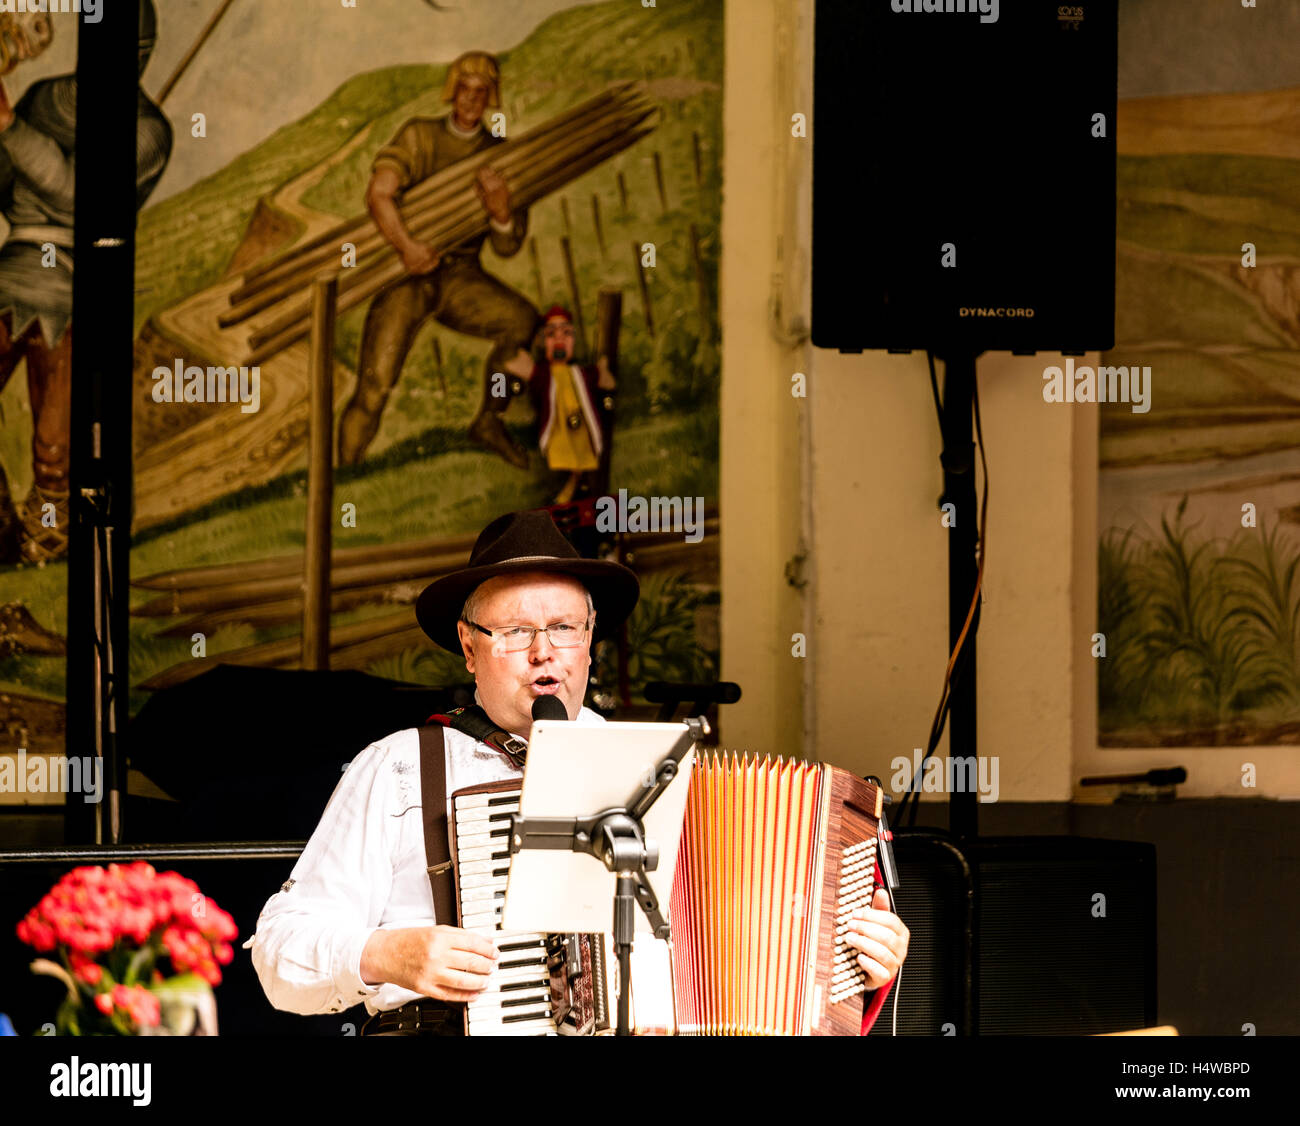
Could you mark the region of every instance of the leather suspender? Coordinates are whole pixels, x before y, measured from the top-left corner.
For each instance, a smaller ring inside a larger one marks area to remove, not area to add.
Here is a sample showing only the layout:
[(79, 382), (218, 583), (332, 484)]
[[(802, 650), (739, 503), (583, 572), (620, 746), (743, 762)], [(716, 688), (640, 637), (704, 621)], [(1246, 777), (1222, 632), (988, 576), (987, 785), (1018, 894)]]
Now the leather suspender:
[(447, 819), (446, 752), (443, 726), (434, 724), (419, 727), (421, 788), (426, 862), (433, 896), (436, 924), (454, 926), (457, 922)]
[[(457, 923), (447, 815), (446, 752), (443, 723), (433, 723), (419, 727), (421, 788), (427, 873), (430, 880), (437, 924), (453, 926)], [(501, 752), (517, 767), (523, 764), (527, 744), (494, 725), (482, 710), (475, 706), (430, 718), (440, 720)]]

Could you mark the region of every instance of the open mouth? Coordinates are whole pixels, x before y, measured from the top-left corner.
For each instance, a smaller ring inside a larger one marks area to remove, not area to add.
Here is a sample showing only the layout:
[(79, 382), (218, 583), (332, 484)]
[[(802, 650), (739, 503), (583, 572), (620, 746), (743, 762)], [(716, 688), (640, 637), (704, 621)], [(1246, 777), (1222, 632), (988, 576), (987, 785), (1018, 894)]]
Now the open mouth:
[(540, 694), (553, 694), (559, 690), (560, 682), (555, 677), (544, 676), (538, 678), (532, 682), (532, 687)]

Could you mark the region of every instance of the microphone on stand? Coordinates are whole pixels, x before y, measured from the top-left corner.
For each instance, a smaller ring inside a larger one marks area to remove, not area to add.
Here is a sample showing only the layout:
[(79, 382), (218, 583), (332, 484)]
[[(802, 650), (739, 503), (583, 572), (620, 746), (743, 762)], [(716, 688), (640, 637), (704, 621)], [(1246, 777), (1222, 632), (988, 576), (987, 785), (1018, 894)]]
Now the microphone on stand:
[[(542, 720), (569, 720), (566, 707), (555, 695), (538, 695), (534, 700), (531, 711), (533, 723)], [(563, 935), (565, 954), (571, 982), (582, 970), (582, 962), (579, 943), (580, 936), (572, 933)]]
[(569, 720), (566, 707), (556, 696), (547, 694), (536, 697), (532, 706), (532, 720), (535, 722), (539, 720)]

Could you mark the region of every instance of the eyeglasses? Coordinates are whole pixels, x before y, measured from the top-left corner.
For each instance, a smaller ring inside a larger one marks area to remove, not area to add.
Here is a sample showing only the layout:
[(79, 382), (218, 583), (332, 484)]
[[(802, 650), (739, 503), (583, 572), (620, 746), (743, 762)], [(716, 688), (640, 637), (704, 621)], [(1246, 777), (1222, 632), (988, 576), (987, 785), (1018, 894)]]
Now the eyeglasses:
[(555, 623), (546, 627), (509, 626), (490, 630), (479, 624), (465, 619), (467, 624), (494, 639), (501, 652), (514, 652), (530, 649), (537, 634), (545, 634), (552, 645), (559, 648), (576, 647), (582, 645), (587, 639), (590, 620)]

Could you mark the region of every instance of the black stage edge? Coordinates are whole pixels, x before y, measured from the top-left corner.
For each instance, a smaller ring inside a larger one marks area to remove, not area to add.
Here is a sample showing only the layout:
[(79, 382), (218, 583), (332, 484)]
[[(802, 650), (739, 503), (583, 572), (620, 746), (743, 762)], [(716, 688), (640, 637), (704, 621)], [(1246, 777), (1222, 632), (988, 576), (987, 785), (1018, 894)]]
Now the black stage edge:
[(111, 843), (118, 840), (126, 775), (124, 751), (118, 739), (126, 724), (129, 550), (132, 474), (133, 337), (136, 127), (138, 76), (138, 16), (136, 0), (119, 0), (103, 6), (99, 22), (79, 21), (73, 302), (75, 333), (72, 364), (69, 554), (68, 558), (67, 755), (103, 755), (104, 800), (94, 805), (69, 797), (65, 809), (65, 840), (70, 843)]
[[(1284, 1106), (1292, 1090), (1295, 1041), (1279, 1038), (1117, 1038), (934, 1040), (776, 1039), (610, 1038), (600, 1050), (602, 1066), (584, 1068), (583, 1099), (592, 1107), (627, 1101), (626, 1075), (609, 1056), (660, 1075), (685, 1074), (707, 1059), (711, 1075), (719, 1065), (728, 1068), (720, 1082), (680, 1084), (675, 1090), (701, 1118), (719, 1109), (730, 1122), (751, 1111), (758, 1120), (771, 1120), (775, 1105), (842, 1065), (852, 1069), (817, 1098), (832, 1115), (872, 1106), (878, 1111), (907, 1110), (927, 1121), (948, 1110), (969, 1112), (972, 1102), (1007, 1110), (1078, 1114), (1130, 1105), (1134, 1117), (1153, 1113), (1183, 1122), (1194, 1106), (1220, 1120)], [(507, 1063), (495, 1039), (364, 1038), (344, 1034), (318, 1040), (162, 1039), (8, 1040), (6, 1105), (15, 1109), (133, 1108), (131, 1096), (51, 1097), (53, 1069), (95, 1062), (148, 1064), (148, 1106), (156, 1111), (187, 1110), (216, 1096), (233, 1113), (291, 1111), (298, 1120), (309, 1113), (373, 1112), (377, 1096), (391, 1112), (426, 1107), (432, 1078), (434, 1092), (477, 1081), (502, 1094), (513, 1080), (555, 1065), (557, 1050), (570, 1060), (587, 1058), (544, 1038), (512, 1038)], [(645, 1105), (670, 1106), (675, 1094), (670, 1083), (642, 1093)]]

